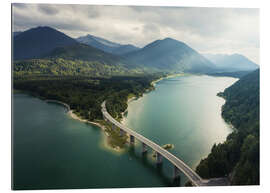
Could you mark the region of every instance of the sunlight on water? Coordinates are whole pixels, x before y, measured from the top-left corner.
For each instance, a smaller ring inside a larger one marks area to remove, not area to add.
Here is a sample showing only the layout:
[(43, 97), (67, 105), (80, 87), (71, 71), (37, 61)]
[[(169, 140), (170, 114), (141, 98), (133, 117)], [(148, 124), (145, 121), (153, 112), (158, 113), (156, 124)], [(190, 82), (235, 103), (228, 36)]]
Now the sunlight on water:
[(194, 168), (201, 158), (207, 156), (213, 144), (222, 142), (232, 130), (224, 121), (221, 116), (221, 108), (225, 100), (215, 95), (233, 84), (237, 79), (233, 78), (223, 77), (197, 76), (181, 76), (162, 80), (156, 84), (156, 90), (150, 93), (146, 94), (141, 98), (130, 103), (128, 107), (128, 114), (123, 123), (156, 142), (161, 145), (169, 143), (174, 144), (175, 148), (171, 151), (189, 165)]

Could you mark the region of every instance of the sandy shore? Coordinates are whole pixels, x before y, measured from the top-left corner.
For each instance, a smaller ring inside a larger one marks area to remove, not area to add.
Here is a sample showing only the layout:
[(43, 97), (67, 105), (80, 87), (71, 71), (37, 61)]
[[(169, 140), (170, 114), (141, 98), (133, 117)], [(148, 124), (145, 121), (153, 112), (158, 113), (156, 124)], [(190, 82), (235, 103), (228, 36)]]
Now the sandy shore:
[[(121, 125), (123, 122), (124, 118), (124, 114), (127, 113), (128, 109), (125, 110), (125, 111), (121, 113), (122, 117), (122, 119), (120, 121)], [(128, 104), (134, 100), (135, 100), (138, 98), (134, 96), (135, 97), (132, 97), (128, 99), (127, 104)]]
[(71, 109), (69, 105), (61, 101), (55, 100), (44, 100), (47, 102), (51, 103), (55, 103), (60, 104), (66, 107), (68, 111), (67, 114), (72, 118), (79, 121), (91, 124), (99, 127), (103, 130), (105, 130), (105, 127), (99, 123), (89, 121), (85, 119), (83, 119), (75, 114)]
[(60, 104), (67, 108), (68, 112), (67, 113), (69, 116), (75, 120), (79, 120), (78, 121), (86, 123), (91, 124), (100, 128), (101, 130), (102, 128), (102, 130), (106, 136), (110, 136), (109, 135), (105, 130), (107, 128), (103, 125), (99, 123), (91, 121), (89, 121), (80, 117), (73, 112), (73, 110), (71, 110), (69, 105), (63, 102), (56, 100), (44, 100), (47, 102), (51, 103), (55, 103)]
[(155, 86), (156, 83), (164, 79), (176, 77), (185, 75), (183, 74), (185, 73), (177, 73), (179, 74), (174, 74), (163, 77), (160, 78), (151, 82), (151, 85), (154, 86)]
[(124, 150), (118, 147), (113, 147), (109, 145), (108, 146), (107, 139), (108, 135), (109, 137), (109, 133), (106, 132), (106, 127), (103, 125), (99, 123), (86, 120), (87, 119), (83, 119), (77, 115), (71, 110), (69, 110), (67, 114), (72, 118), (81, 122), (87, 123), (98, 127), (102, 130), (104, 135), (103, 134), (103, 139), (101, 143), (102, 147), (103, 147), (108, 150), (113, 151), (118, 154), (123, 153), (124, 151)]
[(86, 120), (87, 119), (83, 119), (77, 115), (71, 110), (69, 110), (68, 113), (69, 116), (74, 119), (79, 121), (91, 124), (99, 127), (103, 130), (105, 130), (105, 127), (99, 123)]

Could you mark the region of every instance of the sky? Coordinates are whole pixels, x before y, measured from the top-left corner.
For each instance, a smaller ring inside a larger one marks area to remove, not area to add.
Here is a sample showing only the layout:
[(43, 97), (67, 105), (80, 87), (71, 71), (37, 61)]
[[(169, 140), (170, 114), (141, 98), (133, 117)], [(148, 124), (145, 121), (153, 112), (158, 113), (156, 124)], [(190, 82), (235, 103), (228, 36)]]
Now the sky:
[(111, 41), (123, 44), (132, 44), (139, 47), (142, 47), (158, 39), (162, 39), (170, 37), (178, 40), (184, 42), (194, 49), (203, 54), (207, 53), (214, 54), (232, 54), (236, 53), (244, 55), (259, 65), (259, 51), (260, 47), (259, 34), (259, 9), (251, 8), (210, 8), (188, 7), (126, 6), (78, 5), (48, 4), (13, 4), (13, 31), (22, 31), (39, 26), (50, 26), (74, 38), (89, 34), (104, 38)]

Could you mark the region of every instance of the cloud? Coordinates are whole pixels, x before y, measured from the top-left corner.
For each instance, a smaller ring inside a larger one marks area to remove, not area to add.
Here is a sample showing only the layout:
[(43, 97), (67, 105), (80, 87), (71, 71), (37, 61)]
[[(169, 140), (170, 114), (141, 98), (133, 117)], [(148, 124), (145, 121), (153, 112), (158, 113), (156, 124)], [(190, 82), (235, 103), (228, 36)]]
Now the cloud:
[(13, 6), (15, 6), (20, 9), (20, 8), (24, 8), (28, 5), (21, 3), (14, 3)]
[(186, 43), (196, 50), (203, 53), (242, 53), (259, 64), (259, 9), (241, 8), (205, 8), (179, 7), (127, 6), (111, 6), (89, 5), (39, 4), (13, 4), (13, 27), (14, 31), (20, 31), (39, 26), (51, 26), (63, 32), (72, 37), (76, 37), (88, 34), (91, 34), (105, 38), (109, 40), (125, 44), (131, 43), (141, 47), (157, 39), (161, 39), (167, 37), (171, 37)]
[(38, 5), (38, 9), (45, 14), (52, 15), (54, 15), (58, 13), (60, 11), (58, 9), (52, 6), (48, 6)]
[(153, 23), (146, 23), (148, 24), (144, 24), (143, 27), (143, 32), (145, 36), (147, 36), (151, 37), (155, 36), (159, 37), (160, 35), (160, 27), (157, 25)]

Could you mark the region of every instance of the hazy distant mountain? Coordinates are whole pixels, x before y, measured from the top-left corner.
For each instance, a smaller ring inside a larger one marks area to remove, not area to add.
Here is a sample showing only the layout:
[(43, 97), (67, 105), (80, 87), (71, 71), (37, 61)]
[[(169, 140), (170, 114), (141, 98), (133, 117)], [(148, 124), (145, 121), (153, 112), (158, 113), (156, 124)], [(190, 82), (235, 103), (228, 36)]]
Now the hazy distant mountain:
[(260, 67), (259, 66), (259, 65), (253, 62), (244, 56), (239, 54), (225, 55), (227, 54), (205, 54), (204, 56), (207, 58), (216, 65), (219, 69), (219, 71), (227, 71), (231, 72), (240, 71), (252, 71)]
[(15, 60), (24, 59), (37, 58), (42, 56), (50, 52), (57, 47), (61, 46), (65, 46), (74, 44), (78, 44), (78, 42), (61, 32), (49, 27), (36, 27), (38, 28), (33, 28), (23, 32), (19, 34), (14, 37), (13, 46), (13, 50), (14, 58)]
[(78, 42), (86, 44), (91, 46), (102, 50), (106, 52), (118, 55), (126, 54), (126, 53), (134, 51), (139, 49), (141, 49), (130, 44), (124, 45), (117, 43), (109, 41), (105, 39), (88, 34), (88, 35), (80, 37), (76, 39)]
[(116, 48), (111, 52), (114, 54), (118, 55), (122, 55), (135, 51), (141, 49), (130, 44), (126, 44), (128, 45), (122, 45), (117, 48)]
[(193, 49), (184, 43), (170, 38), (167, 38), (162, 40), (157, 40), (147, 45), (143, 48), (137, 51), (132, 52), (125, 55), (126, 58), (146, 68), (151, 68), (160, 70), (165, 71), (175, 71), (198, 72), (202, 73), (207, 72), (211, 72), (216, 66), (208, 60)]

